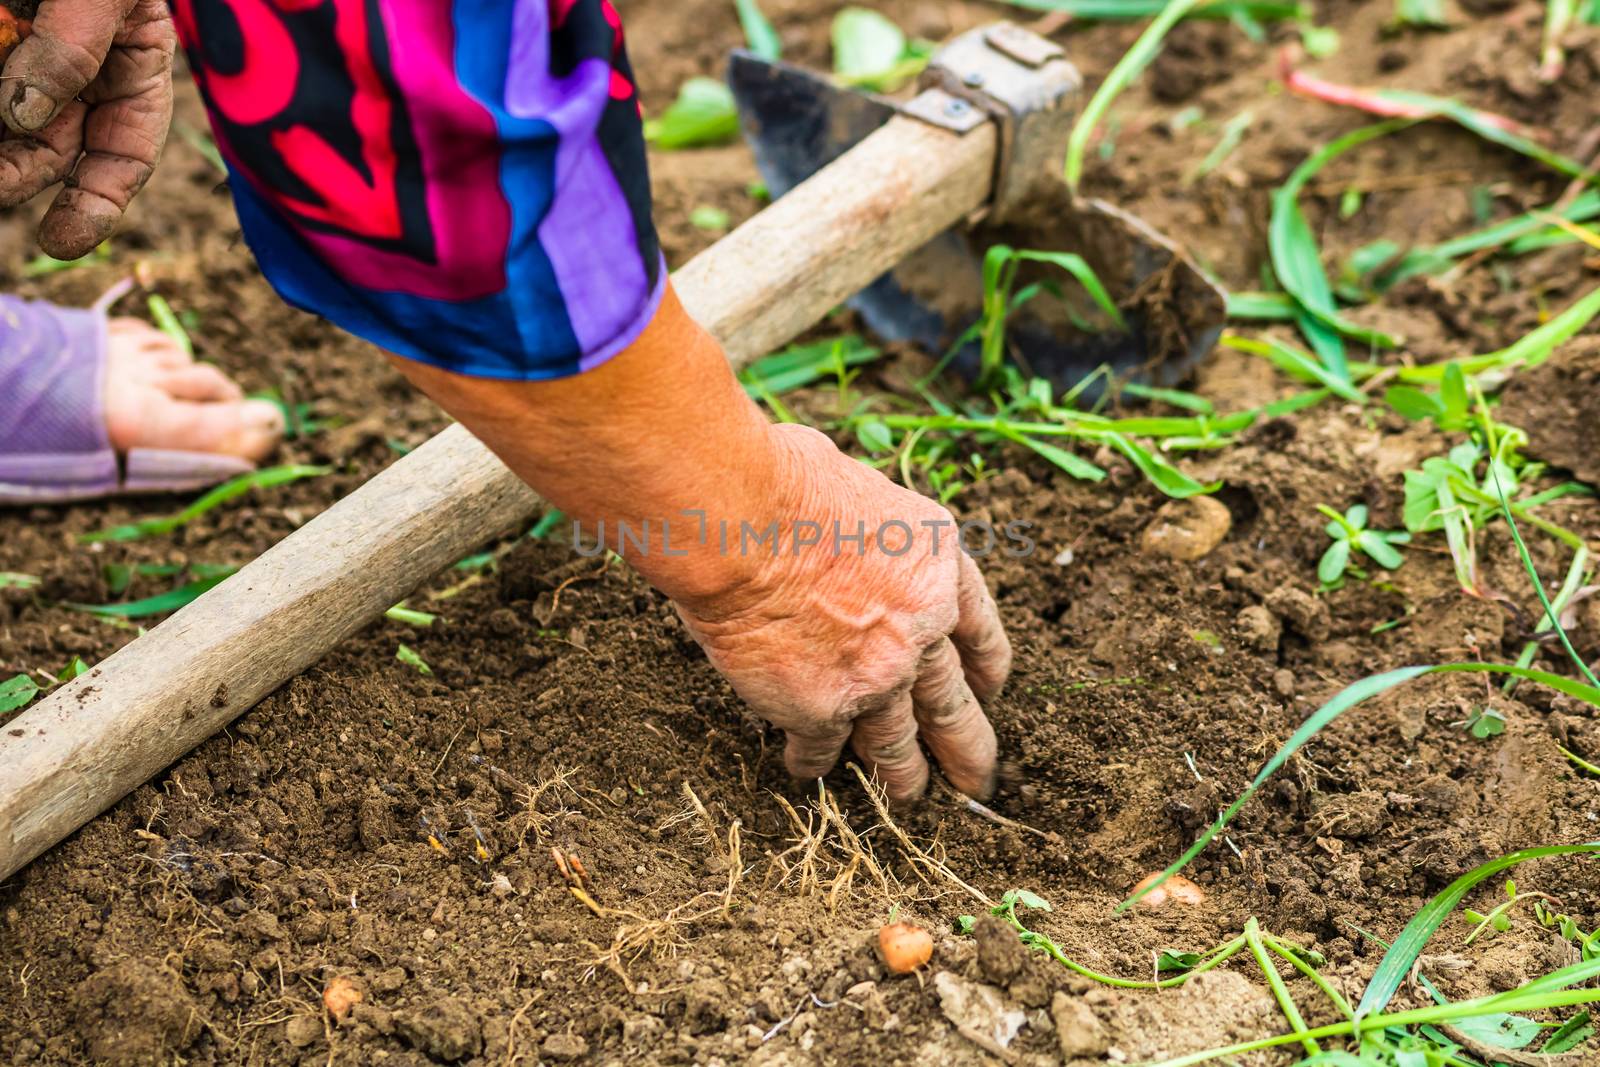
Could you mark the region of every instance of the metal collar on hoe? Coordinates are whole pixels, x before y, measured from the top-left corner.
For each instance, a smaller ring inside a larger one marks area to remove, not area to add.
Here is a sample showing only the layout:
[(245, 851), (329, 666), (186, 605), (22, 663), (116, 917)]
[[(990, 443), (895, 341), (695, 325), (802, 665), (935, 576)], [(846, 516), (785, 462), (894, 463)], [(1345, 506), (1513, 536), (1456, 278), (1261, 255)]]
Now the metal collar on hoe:
[[(851, 299), (850, 305), (884, 339), (910, 341), (941, 355), (981, 318), (984, 255), (994, 245), (1081, 256), (1120, 310), (1121, 326), (1112, 321), (1070, 274), (1047, 262), (1020, 263), (1014, 291), (1039, 283), (1041, 293), (1016, 310), (1007, 327), (1008, 354), (1027, 370), (1066, 390), (1104, 366), (1119, 378), (1160, 385), (1176, 385), (1215, 344), (1225, 319), (1224, 295), (1172, 241), (1129, 213), (1101, 200), (1073, 196), (1062, 179), (1066, 143), (1076, 116), (1083, 79), (1060, 46), (1012, 23), (1001, 22), (964, 33), (939, 48), (919, 82), (920, 92), (905, 104), (836, 86), (824, 77), (794, 66), (735, 52), (728, 71), (745, 134), (772, 194), (780, 197), (900, 113), (959, 134), (993, 122), (998, 133), (993, 197), (966, 225), (944, 233)], [(978, 370), (978, 344), (966, 342), (954, 361), (969, 376)]]

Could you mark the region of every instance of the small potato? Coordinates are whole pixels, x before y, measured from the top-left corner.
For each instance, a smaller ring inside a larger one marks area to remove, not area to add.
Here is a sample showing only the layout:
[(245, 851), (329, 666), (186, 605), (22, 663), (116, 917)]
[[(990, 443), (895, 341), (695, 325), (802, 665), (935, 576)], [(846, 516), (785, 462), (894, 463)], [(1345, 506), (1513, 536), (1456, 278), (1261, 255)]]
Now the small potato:
[[(1201, 887), (1187, 878), (1176, 874), (1167, 878), (1162, 884), (1140, 899), (1137, 904), (1152, 909), (1160, 908), (1172, 903), (1186, 907), (1198, 905), (1205, 901), (1206, 895)], [(1138, 893), (1158, 879), (1161, 872), (1154, 872), (1143, 879), (1133, 888), (1133, 893)]]
[(885, 925), (879, 929), (879, 947), (884, 963), (893, 974), (909, 974), (930, 961), (933, 950), (933, 940), (929, 932), (911, 923), (898, 922)]
[(330, 981), (323, 994), (323, 1001), (328, 1011), (336, 1021), (341, 1022), (347, 1017), (355, 1005), (364, 999), (364, 995), (360, 987), (347, 976), (336, 976)]

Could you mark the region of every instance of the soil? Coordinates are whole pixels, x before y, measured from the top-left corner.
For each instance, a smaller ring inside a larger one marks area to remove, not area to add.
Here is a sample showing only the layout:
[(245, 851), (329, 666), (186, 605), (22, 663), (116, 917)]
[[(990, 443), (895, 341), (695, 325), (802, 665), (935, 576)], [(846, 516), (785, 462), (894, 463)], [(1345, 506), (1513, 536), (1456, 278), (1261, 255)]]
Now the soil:
[[(1462, 595), (1442, 545), (1423, 538), (1391, 581), (1318, 592), (1314, 566), (1327, 541), (1315, 505), (1366, 502), (1379, 529), (1400, 527), (1401, 472), (1449, 443), (1427, 427), (1327, 404), (1256, 426), (1237, 447), (1184, 460), (1192, 476), (1223, 481), (1216, 508), (1176, 509), (1114, 456), (1108, 485), (1076, 483), (1031, 453), (995, 453), (988, 476), (951, 501), (964, 517), (1031, 521), (1037, 552), (982, 561), (1018, 653), (1012, 683), (990, 708), (1007, 764), (993, 824), (940, 788), (914, 811), (882, 813), (847, 769), (811, 785), (786, 780), (775, 733), (748, 713), (687, 637), (666, 602), (627, 569), (577, 558), (562, 535), (515, 542), (482, 581), (444, 573), (411, 600), (443, 616), (427, 631), (381, 620), (0, 888), (0, 1059), (19, 1064), (624, 1063), (886, 1064), (1145, 1061), (1283, 1029), (1259, 972), (1231, 966), (1161, 995), (1095, 986), (1036, 954), (1018, 958), (995, 925), (958, 937), (950, 920), (984, 908), (953, 879), (910, 861), (908, 839), (988, 897), (1027, 887), (1055, 906), (1026, 916), (1086, 966), (1146, 978), (1160, 948), (1198, 951), (1237, 935), (1249, 917), (1326, 955), (1329, 980), (1356, 995), (1382, 952), (1358, 928), (1389, 940), (1428, 898), (1470, 867), (1522, 846), (1593, 839), (1600, 793), (1556, 748), (1600, 762), (1600, 721), (1588, 707), (1525, 684), (1509, 697), (1468, 676), (1430, 676), (1360, 707), (1320, 733), (1186, 872), (1208, 893), (1201, 905), (1112, 911), (1136, 880), (1172, 860), (1313, 709), (1353, 679), (1400, 664), (1516, 658), (1539, 613), (1504, 529), (1480, 537), (1484, 579), (1507, 603)], [(153, 286), (193, 319), (197, 349), (255, 390), (275, 388), (328, 426), (285, 444), (282, 461), (332, 463), (336, 473), (249, 496), (161, 539), (85, 548), (74, 535), (177, 507), (171, 499), (0, 511), (0, 570), (39, 575), (37, 589), (0, 589), (0, 675), (106, 657), (136, 634), (59, 605), (110, 600), (106, 563), (240, 563), (262, 552), (446, 422), (363, 345), (277, 302), (243, 248), (219, 177), (180, 135), (104, 264), (24, 279), (41, 202), (0, 218), (0, 284), (28, 295), (86, 304), (142, 260)], [(1274, 90), (1275, 51), (1290, 29), (1255, 44), (1227, 25), (1184, 25), (1146, 80), (1119, 102), (1086, 185), (1179, 239), (1228, 286), (1259, 286), (1269, 194), (1307, 153), (1363, 118)], [(1565, 80), (1550, 88), (1533, 80), (1542, 4), (1461, 15), (1448, 34), (1394, 34), (1387, 3), (1317, 5), (1343, 41), (1327, 77), (1451, 93), (1549, 129), (1553, 144), (1580, 153), (1600, 79), (1594, 35), (1576, 40)], [(1474, 189), (1488, 187), (1495, 218), (1553, 201), (1563, 182), (1454, 128), (1429, 123), (1347, 155), (1313, 185), (1307, 209), (1331, 257), (1378, 237), (1434, 241), (1474, 225)], [(1592, 252), (1574, 245), (1402, 287), (1358, 317), (1406, 335), (1409, 362), (1501, 348), (1596, 283)], [(661, 109), (685, 76), (716, 73), (740, 29), (724, 0), (622, 3), (647, 110)], [(1510, 390), (1505, 416), (1534, 432), (1536, 454), (1593, 478), (1593, 336)], [(716, 239), (687, 221), (702, 203), (748, 218), (754, 169), (744, 148), (653, 155), (663, 244), (676, 265)], [(1429, 974), (1452, 999), (1507, 988), (1573, 958), (1573, 948), (1519, 912), (1511, 930), (1463, 947), (1463, 919), (1439, 933)], [(1295, 389), (1264, 363), (1219, 350), (1193, 385), (1225, 410), (1255, 405)], [(1524, 864), (1518, 886), (1549, 893), (1587, 930), (1600, 924), (1600, 877), (1592, 860)], [(794, 61), (825, 66), (831, 1), (764, 0)], [(875, 956), (876, 929), (894, 910), (936, 931), (931, 969), (891, 977)], [(894, 1), (882, 8), (916, 34), (935, 40), (1004, 13), (989, 3)], [(1053, 31), (1094, 85), (1137, 36), (1138, 26), (1059, 24)], [(1229, 118), (1248, 106), (1256, 118), (1239, 149), (1207, 177), (1185, 180)], [(852, 386), (867, 396), (906, 379), (926, 357), (899, 351)], [(1546, 514), (1594, 537), (1600, 504), (1569, 497)], [(1547, 537), (1529, 541), (1545, 583), (1559, 585), (1568, 560)], [(1582, 654), (1600, 656), (1600, 618), (1587, 600), (1573, 635)], [(1504, 733), (1480, 740), (1461, 726), (1487, 700), (1505, 719)], [(349, 978), (360, 999), (335, 1019), (321, 997), (334, 977)], [(836, 418), (840, 399), (832, 388), (793, 399), (798, 411)], [(557, 854), (587, 871), (581, 895), (559, 873)], [(426, 677), (394, 656), (403, 641), (433, 667)], [(1349, 187), (1367, 193), (1353, 219), (1336, 211)], [(186, 89), (180, 121), (202, 121)], [(169, 588), (151, 577), (125, 596)], [(987, 1023), (1017, 1035), (1001, 1049)], [(1565, 671), (1558, 649), (1537, 662)]]

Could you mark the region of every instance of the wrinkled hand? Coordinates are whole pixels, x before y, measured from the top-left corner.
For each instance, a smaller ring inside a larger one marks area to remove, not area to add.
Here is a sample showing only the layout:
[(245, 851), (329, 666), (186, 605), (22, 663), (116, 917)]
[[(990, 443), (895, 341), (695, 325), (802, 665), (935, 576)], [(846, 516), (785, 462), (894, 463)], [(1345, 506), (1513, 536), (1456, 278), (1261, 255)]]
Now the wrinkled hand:
[(77, 259), (109, 237), (130, 201), (146, 183), (163, 149), (173, 107), (172, 68), (176, 40), (166, 0), (43, 0), (33, 21), (32, 34), (19, 45), (0, 71), (0, 122), (7, 128), (0, 143), (0, 208), (18, 205), (57, 182), (66, 184), (41, 222), (38, 241), (46, 252), (59, 259)]
[[(818, 522), (826, 532), (821, 544), (791, 553), (792, 537), (772, 559), (763, 555), (756, 575), (716, 602), (678, 610), (712, 663), (759, 714), (787, 732), (787, 769), (797, 777), (818, 777), (833, 768), (847, 740), (894, 800), (916, 799), (928, 786), (929, 766), (919, 746), (919, 735), (956, 788), (982, 799), (993, 791), (996, 761), (996, 737), (978, 702), (998, 694), (1009, 671), (1012, 650), (976, 562), (961, 552), (951, 514), (939, 504), (894, 484), (875, 470), (845, 456), (824, 435), (800, 426), (773, 426), (791, 460), (783, 474), (793, 518)], [(863, 521), (870, 535), (864, 555), (849, 543), (833, 552), (832, 521), (851, 533)], [(872, 532), (891, 519), (906, 523), (915, 534), (911, 549), (896, 556), (905, 539), (899, 526), (886, 531), (882, 547), (869, 539)]]

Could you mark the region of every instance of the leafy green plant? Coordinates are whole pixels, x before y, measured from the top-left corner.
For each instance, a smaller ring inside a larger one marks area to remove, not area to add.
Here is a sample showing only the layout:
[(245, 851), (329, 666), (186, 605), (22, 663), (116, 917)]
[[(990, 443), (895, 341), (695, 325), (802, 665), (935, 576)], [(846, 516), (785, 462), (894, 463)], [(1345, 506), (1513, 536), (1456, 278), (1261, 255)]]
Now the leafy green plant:
[(1578, 923), (1568, 915), (1555, 912), (1545, 906), (1542, 900), (1536, 900), (1534, 904), (1534, 916), (1543, 928), (1556, 930), (1560, 936), (1578, 949), (1582, 960), (1600, 959), (1600, 928), (1586, 933)]
[(1319, 561), (1318, 576), (1324, 585), (1332, 585), (1342, 578), (1350, 564), (1354, 553), (1359, 551), (1384, 569), (1397, 570), (1405, 560), (1394, 546), (1410, 542), (1410, 533), (1403, 531), (1381, 531), (1367, 528), (1368, 508), (1361, 504), (1353, 505), (1342, 515), (1328, 506), (1319, 504), (1316, 508), (1330, 519), (1325, 531), (1333, 542)]
[(1591, 492), (1579, 483), (1564, 483), (1545, 491), (1517, 498), (1523, 478), (1536, 475), (1539, 468), (1531, 466), (1520, 470), (1511, 458), (1524, 435), (1505, 427), (1501, 446), (1492, 456), (1473, 439), (1454, 446), (1447, 455), (1425, 458), (1420, 469), (1405, 471), (1404, 525), (1413, 535), (1443, 530), (1461, 588), (1473, 596), (1489, 596), (1478, 571), (1476, 532), (1500, 515), (1500, 501), (1494, 486), (1499, 485), (1507, 494), (1509, 511), (1516, 517), (1529, 521), (1576, 552), (1585, 548), (1581, 536), (1537, 515), (1534, 509), (1561, 496)]
[[(1039, 263), (1058, 267), (1073, 277), (1115, 330), (1126, 332), (1128, 327), (1125, 318), (1088, 262), (1077, 254), (1018, 249), (998, 243), (986, 251), (983, 263), (983, 309), (976, 328), (980, 341), (980, 384), (993, 381), (1005, 359), (1006, 326), (1012, 314), (1047, 288), (1044, 282), (1033, 283), (1019, 292), (1014, 292), (1019, 271), (1024, 263)], [(1089, 322), (1068, 304), (1067, 313), (1077, 327), (1085, 332), (1100, 333), (1102, 329)]]
[(1474, 401), (1469, 394), (1466, 378), (1458, 364), (1446, 366), (1438, 393), (1426, 392), (1414, 386), (1400, 385), (1390, 387), (1385, 394), (1385, 401), (1400, 414), (1413, 421), (1432, 420), (1439, 429), (1446, 432), (1466, 430), (1470, 425)]
[(796, 344), (752, 362), (740, 371), (739, 378), (751, 396), (776, 395), (809, 385), (832, 375), (840, 379), (848, 372), (842, 368), (855, 368), (879, 359), (883, 352), (857, 335), (845, 335), (834, 339)]
[(661, 149), (674, 150), (726, 143), (737, 137), (739, 128), (736, 104), (731, 89), (720, 80), (701, 76), (688, 79), (680, 88), (677, 98), (659, 117), (648, 119), (644, 125), (644, 133), (647, 140)]
[(55, 686), (77, 678), (89, 670), (88, 665), (77, 655), (61, 670), (52, 676), (40, 670), (37, 674), (45, 680), (42, 685), (31, 675), (24, 673), (15, 675), (8, 679), (0, 680), (0, 717), (22, 710), (35, 699)]
[(0, 682), (0, 714), (6, 714), (22, 709), (37, 696), (42, 689), (29, 674), (17, 674), (6, 680)]
[(889, 93), (918, 75), (925, 68), (933, 49), (928, 43), (910, 40), (902, 29), (880, 12), (864, 7), (845, 7), (834, 17), (831, 30), (835, 74), (843, 84)]

